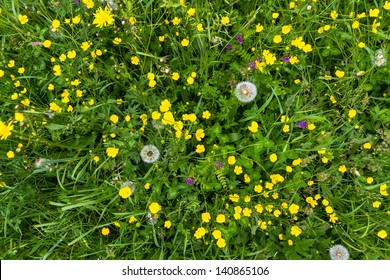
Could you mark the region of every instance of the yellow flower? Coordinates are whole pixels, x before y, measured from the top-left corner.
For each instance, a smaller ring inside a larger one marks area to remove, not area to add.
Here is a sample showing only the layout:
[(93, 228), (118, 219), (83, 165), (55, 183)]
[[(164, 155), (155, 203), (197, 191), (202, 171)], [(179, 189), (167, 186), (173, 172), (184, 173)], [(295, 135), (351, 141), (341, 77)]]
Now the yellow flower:
[(287, 34), (291, 31), (292, 27), (291, 25), (286, 25), (282, 27), (282, 32), (283, 34)]
[(359, 42), (358, 45), (359, 48), (364, 48), (365, 47), (365, 43), (361, 42)]
[(272, 163), (276, 162), (277, 160), (277, 156), (274, 152), (273, 154), (271, 154), (269, 158)]
[(339, 166), (339, 169), (338, 169), (341, 173), (345, 173), (347, 170), (346, 166), (344, 165)]
[(297, 226), (293, 226), (291, 229), (291, 234), (297, 237), (298, 236), (302, 233), (302, 230)]
[(235, 174), (239, 175), (243, 173), (242, 167), (240, 166), (235, 166), (234, 170)]
[(11, 159), (15, 157), (15, 155), (13, 151), (8, 151), (7, 154), (6, 154), (9, 159)]
[(172, 223), (169, 221), (165, 221), (164, 223), (164, 227), (168, 229), (171, 227)]
[(310, 204), (312, 208), (316, 208), (314, 207), (318, 205), (318, 204), (316, 200), (315, 200), (311, 197), (307, 197), (306, 200), (306, 202)]
[(179, 25), (181, 21), (182, 20), (177, 17), (175, 17), (172, 21), (173, 25)]
[(264, 27), (260, 24), (257, 24), (256, 27), (256, 32), (258, 32), (258, 33), (262, 31), (263, 31)]
[(350, 111), (349, 109), (348, 116), (348, 117), (352, 119), (353, 118), (355, 117), (357, 113), (355, 109), (351, 109)]
[(273, 14), (272, 12), (272, 17), (273, 19), (277, 19), (279, 17), (279, 13), (274, 12)]
[(105, 25), (110, 25), (114, 23), (114, 19), (112, 14), (110, 10), (106, 7), (105, 6), (104, 11), (100, 6), (99, 8), (94, 14), (94, 19), (93, 24), (100, 28), (107, 26)]
[(257, 132), (258, 130), (258, 123), (256, 121), (252, 121), (251, 125), (249, 126), (248, 127), (249, 130), (253, 133)]
[(165, 36), (163, 35), (161, 36), (159, 36), (159, 41), (162, 42), (165, 40)]
[(132, 26), (133, 25), (137, 22), (136, 18), (132, 16), (129, 18), (129, 21)]
[(125, 199), (129, 197), (132, 193), (132, 191), (130, 187), (128, 186), (126, 186), (122, 188), (119, 191), (119, 196), (120, 196)]
[(376, 8), (374, 9), (370, 9), (369, 12), (369, 16), (372, 17), (377, 17), (379, 14), (380, 10)]
[(72, 18), (72, 23), (74, 24), (78, 24), (81, 20), (82, 19), (78, 16), (74, 16), (76, 17)]
[(382, 203), (378, 201), (374, 201), (372, 204), (373, 207), (375, 208), (379, 208), (381, 204)]
[(159, 212), (162, 208), (157, 202), (154, 202), (150, 204), (149, 207), (149, 211), (153, 214), (155, 214)]
[(204, 145), (197, 145), (196, 148), (196, 153), (202, 153), (206, 150), (205, 149)]
[(76, 52), (73, 50), (69, 51), (68, 50), (67, 57), (70, 59), (72, 59), (76, 57)]
[(15, 120), (19, 122), (23, 122), (24, 118), (24, 117), (23, 113), (15, 112)]
[(321, 159), (324, 164), (325, 162), (325, 164), (329, 162), (329, 159), (326, 157), (322, 157), (322, 159)]
[(187, 39), (183, 39), (181, 42), (181, 44), (183, 47), (187, 47), (189, 44), (189, 40)]
[(160, 119), (161, 115), (158, 111), (153, 111), (152, 114), (152, 118), (153, 120), (157, 120)]
[(225, 222), (226, 220), (226, 218), (224, 214), (218, 214), (216, 218), (216, 222), (218, 223), (222, 223), (221, 224)]
[(335, 73), (335, 75), (339, 78), (340, 78), (344, 77), (345, 73), (344, 71), (337, 70)]
[(172, 77), (173, 80), (177, 81), (180, 77), (179, 73), (175, 72), (173, 72), (171, 77)]
[(278, 43), (282, 42), (282, 37), (279, 35), (275, 35), (273, 39), (273, 40), (274, 43)]
[(335, 223), (338, 219), (337, 215), (334, 213), (333, 213), (329, 215), (329, 221), (333, 223)]
[(195, 133), (195, 136), (198, 141), (201, 141), (205, 136), (204, 130), (202, 129), (197, 129)]
[(154, 80), (150, 80), (148, 84), (148, 86), (152, 88), (155, 87), (156, 83), (156, 81)]
[(312, 51), (312, 46), (309, 44), (305, 44), (302, 49), (305, 53), (307, 53)]
[(299, 158), (297, 159), (295, 159), (292, 163), (293, 166), (297, 166), (301, 164), (302, 160)]
[(210, 221), (211, 217), (210, 213), (206, 212), (204, 213), (202, 213), (201, 218), (202, 218), (202, 222), (207, 223)]
[(8, 65), (6, 65), (10, 68), (13, 68), (15, 65), (15, 61), (13, 60), (9, 60)]
[(358, 21), (354, 21), (352, 25), (352, 28), (355, 29), (359, 28), (360, 23)]
[(376, 19), (375, 19), (372, 25), (372, 31), (373, 33), (377, 33), (377, 26), (378, 28), (381, 24), (381, 23), (376, 21)]
[(116, 157), (119, 151), (119, 149), (117, 148), (110, 147), (106, 149), (106, 152), (107, 156), (114, 158)]
[(109, 228), (103, 227), (101, 231), (104, 236), (107, 236), (110, 232)]
[(202, 24), (201, 23), (197, 25), (197, 30), (199, 31), (203, 31), (204, 29)]
[(286, 166), (285, 170), (287, 171), (285, 172), (291, 173), (293, 170), (291, 166)]
[(374, 180), (373, 177), (368, 177), (366, 180), (366, 181), (368, 184), (372, 184)]
[(330, 206), (326, 206), (325, 211), (327, 211), (325, 212), (329, 214), (333, 213), (333, 208)]
[(229, 17), (228, 16), (224, 16), (221, 18), (221, 22), (223, 25), (227, 25), (230, 21)]
[(193, 16), (194, 15), (196, 11), (195, 8), (192, 8), (188, 9), (187, 13), (189, 16)]
[(337, 11), (332, 11), (330, 14), (331, 18), (335, 20), (338, 16), (338, 15)]
[(292, 246), (293, 244), (293, 242), (290, 238), (288, 241), (288, 245)]
[(289, 208), (289, 210), (291, 214), (295, 214), (298, 213), (299, 209), (299, 206), (295, 204), (291, 204)]
[(191, 85), (194, 83), (194, 78), (190, 76), (190, 77), (187, 78), (187, 83)]
[(175, 120), (173, 116), (172, 112), (168, 111), (169, 112), (165, 112), (163, 116), (162, 123), (162, 124), (167, 125), (165, 124), (173, 125), (175, 124)]
[(135, 65), (138, 65), (139, 63), (139, 58), (136, 56), (132, 56), (131, 59), (131, 63)]
[(307, 128), (310, 130), (313, 130), (317, 127), (312, 123), (310, 123)]
[(289, 5), (289, 9), (293, 9), (295, 6), (295, 2), (290, 2)]
[(117, 37), (113, 40), (113, 42), (114, 44), (119, 45), (122, 41), (122, 39)]
[(86, 42), (83, 42), (81, 45), (82, 50), (85, 51), (90, 47), (90, 43)]
[(10, 121), (8, 124), (8, 125), (0, 121), (0, 139), (3, 140), (7, 139), (12, 133), (12, 131), (14, 127)]
[(363, 147), (365, 149), (371, 149), (372, 147), (371, 143), (369, 142), (368, 142), (364, 144)]
[(170, 107), (171, 109), (171, 104), (169, 100), (168, 99), (164, 99), (161, 103), (160, 107), (159, 108), (160, 112), (165, 112), (169, 111)]
[(114, 114), (115, 115), (111, 115), (110, 117), (110, 121), (115, 124), (118, 123), (119, 119), (119, 117), (118, 116)]
[(222, 236), (222, 232), (219, 230), (214, 230), (212, 233), (213, 237), (216, 239), (220, 239)]
[(383, 8), (386, 10), (390, 10), (390, 2), (389, 1), (385, 1), (384, 5), (383, 3)]
[(216, 243), (219, 248), (224, 248), (226, 246), (226, 242), (225, 239), (221, 238), (220, 237), (217, 241), (217, 243)]
[(198, 228), (194, 234), (194, 237), (197, 239), (199, 239), (203, 237), (206, 233), (206, 232), (205, 228), (201, 227), (199, 228)]
[(383, 239), (387, 237), (387, 232), (385, 230), (381, 230), (377, 233), (378, 237), (379, 237)]
[(57, 30), (60, 26), (60, 21), (56, 19), (52, 21), (52, 30)]
[(284, 128), (281, 130), (285, 133), (289, 132), (290, 130), (290, 126), (286, 124), (282, 127)]
[(235, 164), (236, 160), (234, 156), (229, 156), (228, 159), (228, 164), (233, 165)]
[(202, 118), (207, 119), (209, 119), (211, 115), (211, 113), (210, 112), (206, 110), (206, 112), (205, 110), (202, 114)]
[(28, 21), (28, 17), (25, 15), (23, 15), (19, 14), (18, 17), (19, 22), (23, 25), (27, 23)]

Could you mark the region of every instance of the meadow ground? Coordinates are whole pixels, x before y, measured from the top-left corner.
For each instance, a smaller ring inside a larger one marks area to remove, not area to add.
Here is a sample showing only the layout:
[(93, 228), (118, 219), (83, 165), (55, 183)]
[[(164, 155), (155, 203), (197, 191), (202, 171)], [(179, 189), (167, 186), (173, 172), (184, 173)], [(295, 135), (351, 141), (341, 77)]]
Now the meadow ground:
[(346, 259), (390, 259), (389, 149), (390, 135), (389, 65), (386, 61), (390, 47), (390, 1), (336, 0), (289, 1), (221, 0), (216, 1), (150, 0), (69, 0), (57, 1), (4, 0), (0, 6), (0, 230), (0, 259)]

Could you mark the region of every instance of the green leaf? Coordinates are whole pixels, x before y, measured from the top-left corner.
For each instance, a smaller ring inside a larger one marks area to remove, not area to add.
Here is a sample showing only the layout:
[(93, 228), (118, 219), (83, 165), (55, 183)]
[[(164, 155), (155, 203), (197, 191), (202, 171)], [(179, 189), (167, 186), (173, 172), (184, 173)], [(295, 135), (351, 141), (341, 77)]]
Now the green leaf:
[(62, 130), (66, 128), (67, 127), (66, 125), (51, 123), (50, 123), (45, 126), (45, 127), (50, 130)]

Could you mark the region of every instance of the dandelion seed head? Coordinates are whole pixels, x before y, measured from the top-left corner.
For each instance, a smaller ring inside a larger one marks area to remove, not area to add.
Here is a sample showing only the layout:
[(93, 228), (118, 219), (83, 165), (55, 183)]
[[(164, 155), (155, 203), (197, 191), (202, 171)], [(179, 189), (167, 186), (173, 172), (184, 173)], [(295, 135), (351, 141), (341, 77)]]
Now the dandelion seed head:
[(235, 90), (235, 95), (239, 101), (246, 103), (254, 100), (257, 94), (257, 89), (255, 85), (253, 83), (249, 82), (241, 82), (237, 84)]
[(384, 55), (383, 51), (380, 48), (378, 51), (377, 49), (374, 59), (374, 64), (378, 67), (382, 66), (386, 64), (387, 60)]
[(329, 249), (329, 253), (332, 260), (348, 260), (349, 256), (349, 252), (348, 251), (344, 246), (338, 244), (333, 246)]
[(158, 160), (159, 156), (160, 156), (160, 152), (156, 146), (152, 145), (145, 145), (142, 149), (140, 153), (141, 159), (146, 163), (153, 163)]

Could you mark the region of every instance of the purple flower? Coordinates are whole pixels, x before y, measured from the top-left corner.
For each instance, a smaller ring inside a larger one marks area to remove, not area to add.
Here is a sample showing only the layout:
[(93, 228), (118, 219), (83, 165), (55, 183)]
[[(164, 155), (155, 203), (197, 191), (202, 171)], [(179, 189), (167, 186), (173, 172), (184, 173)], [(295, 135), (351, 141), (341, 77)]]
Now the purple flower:
[(282, 62), (289, 62), (290, 60), (290, 55), (286, 55), (288, 56), (285, 56), (282, 58)]
[(227, 51), (231, 50), (232, 46), (230, 43), (226, 46), (226, 50), (229, 50)]
[(75, 0), (75, 3), (78, 4), (80, 3), (80, 0)]
[(187, 177), (186, 179), (185, 179), (187, 184), (192, 185), (196, 184), (195, 183), (195, 180), (192, 178)]
[(240, 34), (236, 36), (236, 38), (241, 45), (243, 42), (243, 38), (241, 34)]
[(219, 161), (215, 163), (215, 168), (220, 169), (224, 164), (225, 163)]
[(304, 121), (300, 121), (296, 123), (296, 126), (303, 129), (306, 128), (307, 128), (308, 123), (305, 119)]

